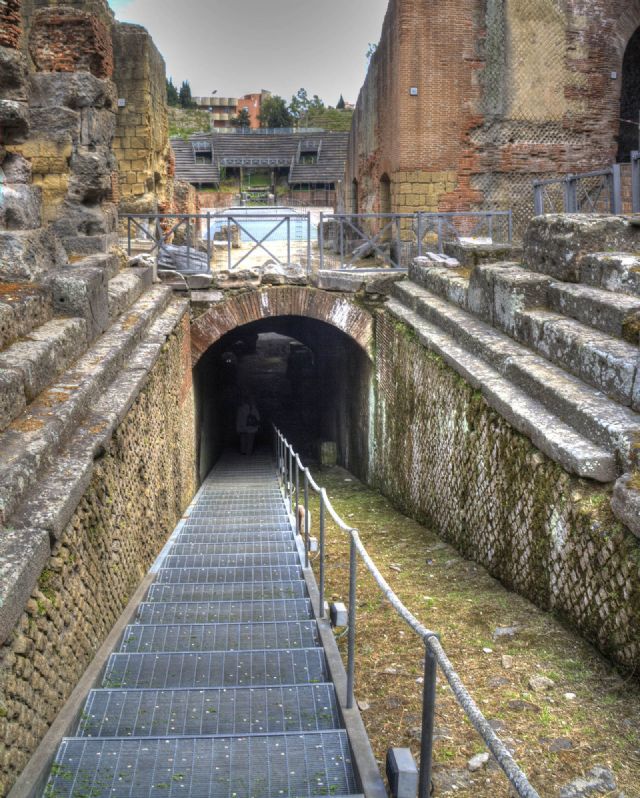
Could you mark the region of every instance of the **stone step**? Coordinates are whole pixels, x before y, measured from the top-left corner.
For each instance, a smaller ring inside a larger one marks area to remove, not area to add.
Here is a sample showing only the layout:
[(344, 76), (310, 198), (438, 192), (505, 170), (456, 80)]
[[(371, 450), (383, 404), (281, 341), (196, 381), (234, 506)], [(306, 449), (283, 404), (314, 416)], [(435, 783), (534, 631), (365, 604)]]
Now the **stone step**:
[(599, 446), (616, 453), (622, 471), (631, 468), (638, 455), (633, 441), (640, 430), (640, 418), (631, 410), (611, 400), (602, 392), (592, 387), (494, 328), (416, 285), (408, 282), (397, 289), (397, 295), (404, 304), (416, 311), (425, 319), (448, 334), (461, 346), (493, 368), (543, 405), (553, 414)]
[(476, 390), (480, 390), (486, 401), (516, 429), (529, 438), (544, 453), (571, 473), (601, 482), (610, 482), (617, 477), (619, 470), (614, 452), (595, 444), (549, 410), (541, 403), (519, 388), (463, 345), (459, 344), (453, 336), (405, 305), (393, 299), (387, 306), (394, 316), (414, 329), (421, 343), (440, 356)]
[(149, 690), (94, 690), (89, 693), (76, 733), (76, 737), (157, 737), (202, 735), (215, 736), (294, 732), (311, 732), (340, 728), (340, 719), (337, 700), (333, 684), (322, 684), (263, 687)]
[(309, 648), (320, 644), (319, 632), (315, 621), (311, 620), (268, 623), (228, 623), (174, 624), (133, 624), (126, 627), (119, 650), (124, 653), (160, 652), (223, 651), (286, 649)]
[(554, 363), (602, 392), (621, 405), (640, 411), (640, 352), (637, 347), (563, 315), (543, 310), (529, 310), (518, 313), (514, 325), (516, 338)]
[(19, 339), (27, 336), (33, 330), (50, 320), (53, 315), (53, 306), (51, 292), (45, 287), (29, 283), (12, 283), (0, 282), (0, 351)]
[(310, 599), (274, 599), (257, 601), (248, 600), (238, 601), (164, 602), (146, 602), (139, 606), (136, 622), (144, 624), (226, 623), (242, 623), (292, 621), (312, 618), (313, 614)]
[[(37, 396), (20, 417), (16, 418), (0, 436), (0, 523), (6, 523), (43, 471), (58, 455), (60, 448), (70, 437), (83, 417), (100, 398), (125, 364), (131, 367), (130, 360), (136, 348), (155, 320), (167, 307), (172, 297), (171, 292), (163, 288), (153, 288), (135, 304), (136, 312), (132, 319), (117, 322), (45, 391)], [(48, 322), (68, 330), (71, 324), (82, 330), (85, 322), (71, 319)]]
[[(547, 276), (516, 270), (483, 266), (477, 269), (493, 284), (494, 300), (491, 312), (475, 303), (470, 285), (467, 306), (462, 306), (506, 332), (514, 339), (539, 352), (545, 357), (622, 404), (636, 408), (640, 402), (637, 374), (639, 364), (638, 347), (559, 313), (543, 309), (553, 283)], [(395, 289), (398, 296), (402, 295), (402, 284)], [(610, 306), (615, 305), (615, 298), (612, 294)], [(443, 296), (441, 285), (438, 295)]]
[(152, 798), (164, 793), (168, 795), (182, 794), (210, 798), (241, 798), (322, 795), (341, 796), (359, 793), (346, 731), (331, 730), (322, 732), (224, 737), (110, 738), (66, 738), (60, 746), (45, 793), (63, 798), (88, 794), (100, 798), (124, 794), (138, 798)]
[(14, 342), (0, 353), (0, 385), (2, 392), (0, 399), (0, 432), (7, 429), (10, 423), (19, 416), (28, 403), (32, 401), (43, 391), (85, 351), (87, 346), (87, 329), (84, 319), (70, 318), (72, 319), (52, 319), (31, 331), (27, 337)]
[(604, 252), (586, 255), (581, 259), (580, 268), (580, 282), (598, 288), (617, 293), (623, 293), (634, 296), (640, 296), (640, 256), (629, 253)]
[(551, 309), (607, 334), (636, 345), (640, 342), (640, 294), (636, 297), (586, 285), (555, 282), (548, 286), (548, 296)]
[(133, 305), (146, 289), (152, 285), (153, 271), (152, 267), (131, 268), (121, 272), (108, 281), (108, 308), (110, 322), (114, 321)]

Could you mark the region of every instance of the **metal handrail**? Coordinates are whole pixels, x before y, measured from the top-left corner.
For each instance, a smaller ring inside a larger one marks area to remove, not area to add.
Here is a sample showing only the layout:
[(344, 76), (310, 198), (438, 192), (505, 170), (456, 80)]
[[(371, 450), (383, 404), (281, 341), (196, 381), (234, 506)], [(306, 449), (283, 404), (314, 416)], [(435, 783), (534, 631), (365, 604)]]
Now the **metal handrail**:
[(337, 513), (324, 489), (315, 482), (308, 467), (304, 466), (299, 455), (274, 424), (278, 473), (289, 505), (292, 510), (295, 493), (296, 524), (298, 524), (300, 501), (300, 471), (304, 478), (303, 508), (304, 512), (305, 568), (309, 569), (309, 488), (320, 496), (320, 530), (319, 618), (325, 618), (324, 596), (325, 590), (325, 529), (327, 512), (338, 527), (350, 537), (347, 669), (346, 708), (353, 708), (354, 698), (356, 607), (357, 553), (361, 558), (385, 597), (404, 621), (422, 640), (425, 646), (425, 673), (424, 677), (420, 769), (418, 798), (426, 798), (430, 795), (436, 694), (436, 672), (439, 665), (457, 701), (493, 755), (520, 798), (540, 798), (538, 794), (482, 713), (455, 670), (439, 640), (437, 633), (425, 627), (402, 602), (381, 574), (362, 542), (357, 529), (347, 524)]

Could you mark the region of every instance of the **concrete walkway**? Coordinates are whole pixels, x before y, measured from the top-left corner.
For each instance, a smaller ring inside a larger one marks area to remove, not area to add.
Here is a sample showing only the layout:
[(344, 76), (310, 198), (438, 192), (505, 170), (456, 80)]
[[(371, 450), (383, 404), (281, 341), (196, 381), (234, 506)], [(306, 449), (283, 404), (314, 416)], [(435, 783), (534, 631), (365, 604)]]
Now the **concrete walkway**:
[(185, 796), (209, 798), (260, 798), (290, 796), (354, 795), (362, 792), (304, 576), (296, 541), (270, 456), (257, 454), (250, 458), (227, 454), (209, 476), (155, 567), (155, 580), (107, 665), (100, 689), (91, 690), (74, 737), (63, 739), (44, 794), (49, 797), (140, 798), (147, 796)]

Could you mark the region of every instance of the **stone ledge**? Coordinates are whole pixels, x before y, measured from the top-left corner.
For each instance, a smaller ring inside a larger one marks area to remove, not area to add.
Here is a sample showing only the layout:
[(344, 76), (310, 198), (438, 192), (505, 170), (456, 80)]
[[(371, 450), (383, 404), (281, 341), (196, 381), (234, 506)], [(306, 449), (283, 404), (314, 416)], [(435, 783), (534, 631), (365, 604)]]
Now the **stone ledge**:
[(517, 430), (528, 437), (539, 449), (569, 472), (586, 478), (605, 483), (613, 481), (618, 473), (616, 458), (611, 452), (594, 444), (551, 413), (541, 404), (520, 390), (487, 364), (457, 345), (453, 338), (395, 300), (391, 300), (387, 307), (394, 316), (414, 329), (423, 345), (440, 356), (475, 389), (481, 391), (485, 400)]
[(6, 523), (41, 471), (53, 461), (55, 454), (93, 402), (97, 400), (105, 388), (114, 378), (159, 314), (165, 310), (172, 297), (171, 291), (164, 288), (154, 288), (142, 297), (134, 307), (117, 322), (53, 385), (36, 399), (23, 415), (12, 424), (0, 437), (0, 523)]
[(151, 326), (132, 354), (125, 367), (115, 378), (79, 425), (64, 450), (38, 481), (31, 494), (21, 505), (10, 521), (18, 527), (34, 524), (48, 533), (54, 540), (59, 538), (70, 520), (92, 477), (94, 460), (107, 448), (110, 439), (129, 411), (144, 387), (149, 373), (157, 361), (168, 338), (181, 322), (188, 310), (188, 301), (173, 302)]
[(0, 646), (6, 640), (13, 630), (36, 583), (51, 554), (49, 534), (42, 529), (25, 528), (21, 529), (4, 529), (0, 540)]
[(487, 323), (452, 305), (411, 281), (395, 287), (395, 295), (399, 301), (417, 312), (424, 319), (452, 337), (463, 349), (478, 357), (529, 395), (533, 396), (553, 414), (558, 416), (584, 436), (607, 449), (615, 451), (624, 471), (629, 469), (637, 456), (633, 441), (640, 435), (640, 418), (631, 410), (616, 403), (600, 391), (592, 387)]
[(320, 270), (314, 275), (313, 283), (317, 288), (329, 291), (336, 291), (350, 293), (358, 293), (362, 291), (368, 294), (374, 294), (389, 295), (395, 283), (406, 279), (406, 272), (402, 271), (394, 272), (381, 270), (363, 270), (355, 272), (349, 272), (337, 270)]
[(639, 478), (637, 474), (626, 474), (616, 482), (611, 503), (612, 510), (616, 516), (636, 537), (640, 538), (640, 491), (637, 486)]

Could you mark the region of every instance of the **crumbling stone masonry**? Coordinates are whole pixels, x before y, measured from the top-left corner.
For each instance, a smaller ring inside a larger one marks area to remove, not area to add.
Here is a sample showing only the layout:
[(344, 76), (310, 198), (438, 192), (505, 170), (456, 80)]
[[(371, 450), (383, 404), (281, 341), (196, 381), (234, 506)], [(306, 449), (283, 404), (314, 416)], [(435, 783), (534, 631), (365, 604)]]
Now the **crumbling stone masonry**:
[(483, 565), (502, 582), (544, 608), (560, 614), (610, 657), (633, 670), (640, 664), (640, 549), (637, 539), (614, 516), (609, 506), (610, 488), (574, 477), (547, 457), (484, 402), (484, 397), (418, 341), (414, 330), (385, 313), (379, 314), (376, 333), (377, 399), (374, 417), (376, 449), (369, 479), (406, 512), (431, 527), (467, 557)]
[(640, 103), (632, 98), (638, 78), (628, 48), (640, 48), (640, 37), (632, 38), (640, 25), (640, 1), (629, 0), (450, 0), (446, 4), (416, 0), (390, 0), (381, 38), (359, 98), (352, 127), (348, 163), (343, 187), (346, 206), (363, 212), (385, 210), (387, 186), (390, 182), (391, 211), (442, 211), (497, 208), (514, 210), (517, 231), (522, 233), (533, 212), (532, 180), (600, 168), (614, 160), (619, 150), (618, 141), (637, 141), (637, 127), (619, 119), (637, 120)]
[(118, 88), (118, 99), (125, 103), (118, 111), (115, 145), (114, 150), (118, 161), (120, 210), (135, 213), (158, 210), (158, 206), (171, 210), (170, 152), (166, 101), (165, 64), (147, 31), (138, 25), (115, 23), (112, 31), (115, 66), (114, 79)]
[(170, 336), (137, 398), (95, 462), (90, 479), (69, 522), (54, 543), (37, 580), (37, 584), (12, 633), (0, 645), (0, 793), (5, 794), (26, 763), (136, 589), (195, 491), (193, 398), (191, 376), (188, 315), (182, 315), (182, 322)]

